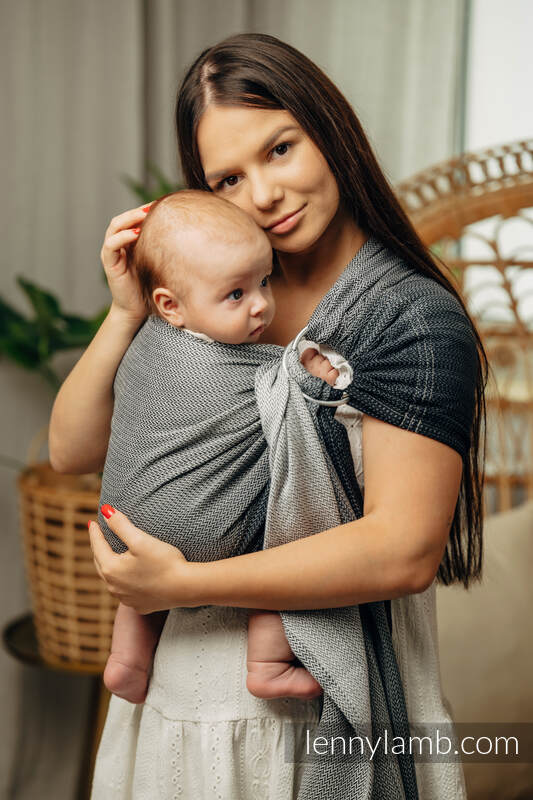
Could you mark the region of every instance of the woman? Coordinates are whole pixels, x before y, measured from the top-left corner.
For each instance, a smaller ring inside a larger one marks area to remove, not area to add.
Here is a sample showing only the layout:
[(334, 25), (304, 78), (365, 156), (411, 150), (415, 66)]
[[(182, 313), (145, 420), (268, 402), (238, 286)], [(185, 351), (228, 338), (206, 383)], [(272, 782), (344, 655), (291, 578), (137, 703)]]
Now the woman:
[[(472, 326), (475, 355), (469, 367), (473, 378), (450, 398), (450, 409), (436, 403), (443, 377), (437, 348), (432, 349), (431, 320), (416, 330), (416, 353), (433, 365), (434, 393), (423, 391), (417, 424), (410, 404), (403, 415), (388, 410), (387, 385), (378, 386), (377, 410), (355, 412), (352, 451), (356, 461), (362, 445), (364, 476), (364, 517), (353, 522), (271, 549), (210, 563), (188, 563), (175, 549), (134, 528), (118, 510), (109, 524), (129, 548), (128, 554), (112, 555), (95, 524), (90, 529), (96, 565), (112, 594), (142, 613), (172, 608), (158, 650), (146, 705), (132, 707), (113, 697), (97, 763), (93, 797), (296, 797), (305, 766), (286, 762), (283, 750), (283, 722), (297, 735), (318, 720), (320, 701), (259, 700), (244, 690), (246, 609), (321, 609), (391, 599), (392, 633), (410, 721), (449, 721), (440, 693), (435, 620), (435, 575), (445, 584), (480, 577), (483, 481), (478, 455), (487, 364), (480, 340)], [(375, 241), (457, 298), (456, 290), (420, 241), (387, 184), (352, 108), (328, 78), (302, 54), (270, 36), (246, 34), (233, 37), (203, 52), (188, 71), (178, 95), (177, 122), (182, 167), (188, 187), (210, 190), (242, 207), (267, 232), (277, 257), (272, 284), (278, 315), (260, 340), (286, 346), (305, 326), (313, 312), (356, 254), (369, 269)], [(113, 296), (111, 310), (92, 343), (61, 388), (52, 413), (49, 454), (56, 469), (78, 473), (103, 468), (113, 405), (112, 383), (117, 366), (144, 317), (141, 299), (125, 265), (125, 248), (135, 240), (146, 211), (135, 208), (113, 219), (105, 236), (102, 258)], [(462, 772), (456, 764), (417, 764), (418, 793), (423, 800), (462, 797)], [(441, 412), (452, 420), (456, 408), (472, 405), (472, 416), (463, 447), (443, 434), (437, 421)]]

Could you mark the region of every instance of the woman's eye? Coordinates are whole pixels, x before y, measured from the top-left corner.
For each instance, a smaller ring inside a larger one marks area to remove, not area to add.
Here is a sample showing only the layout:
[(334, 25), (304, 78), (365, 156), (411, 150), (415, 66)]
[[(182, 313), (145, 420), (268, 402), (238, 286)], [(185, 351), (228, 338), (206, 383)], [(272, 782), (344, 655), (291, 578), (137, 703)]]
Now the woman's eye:
[(274, 147), (272, 152), (275, 152), (277, 155), (282, 156), (286, 154), (291, 145), (287, 142), (286, 142), (278, 144)]
[(243, 293), (242, 289), (237, 289), (233, 291), (228, 295), (228, 299), (233, 299), (238, 300), (242, 297)]
[[(220, 180), (215, 187), (215, 191), (220, 191), (226, 188), (231, 188), (237, 186), (239, 181), (239, 176), (235, 175), (230, 175)], [(288, 142), (284, 142), (275, 146), (270, 152), (275, 154), (281, 157), (287, 154), (292, 145)]]
[(222, 189), (227, 186), (232, 187), (237, 185), (238, 176), (232, 175), (223, 179), (217, 184), (216, 189)]

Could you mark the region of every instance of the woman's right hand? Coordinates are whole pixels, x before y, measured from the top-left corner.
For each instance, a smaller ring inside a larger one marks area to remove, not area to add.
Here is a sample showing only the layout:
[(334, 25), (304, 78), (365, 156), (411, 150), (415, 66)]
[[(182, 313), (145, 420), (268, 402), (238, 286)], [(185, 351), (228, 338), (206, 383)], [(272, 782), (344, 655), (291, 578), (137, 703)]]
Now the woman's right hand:
[(137, 240), (142, 225), (151, 204), (126, 211), (112, 219), (106, 231), (101, 253), (101, 259), (112, 296), (112, 309), (124, 316), (142, 322), (146, 315), (146, 308), (136, 280), (128, 269), (127, 264), (126, 248)]

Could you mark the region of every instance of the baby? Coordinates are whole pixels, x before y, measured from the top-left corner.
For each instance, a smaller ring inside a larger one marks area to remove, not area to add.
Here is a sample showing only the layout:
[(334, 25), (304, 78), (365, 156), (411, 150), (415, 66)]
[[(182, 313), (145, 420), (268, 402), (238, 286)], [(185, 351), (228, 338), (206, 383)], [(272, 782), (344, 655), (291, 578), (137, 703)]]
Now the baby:
[[(149, 312), (158, 315), (172, 325), (202, 338), (231, 344), (256, 343), (274, 318), (275, 304), (270, 283), (272, 268), (272, 250), (266, 234), (247, 214), (234, 205), (207, 192), (187, 190), (166, 195), (153, 203), (137, 241), (128, 254), (130, 268), (137, 277)], [(280, 616), (277, 612), (251, 610), (248, 619), (247, 688), (255, 696), (266, 698), (291, 696), (308, 699), (322, 694), (322, 688), (309, 672), (297, 661), (286, 639)], [(140, 615), (131, 608), (120, 604), (115, 618), (111, 651), (104, 673), (105, 686), (113, 693), (133, 703), (143, 702), (146, 696), (153, 655), (167, 612)], [(340, 372), (324, 357), (318, 353), (310, 363), (309, 371), (334, 386)]]

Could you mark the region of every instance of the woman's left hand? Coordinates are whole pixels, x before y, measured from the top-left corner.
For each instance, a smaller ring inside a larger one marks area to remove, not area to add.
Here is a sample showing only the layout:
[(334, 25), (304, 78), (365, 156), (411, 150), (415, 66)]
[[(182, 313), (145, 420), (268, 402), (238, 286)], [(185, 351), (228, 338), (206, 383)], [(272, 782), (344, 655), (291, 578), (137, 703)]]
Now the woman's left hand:
[(89, 524), (89, 534), (96, 568), (111, 595), (141, 614), (146, 614), (179, 606), (186, 607), (201, 605), (192, 601), (191, 592), (191, 571), (189, 563), (180, 550), (146, 533), (133, 525), (124, 514), (115, 509), (107, 521), (108, 527), (127, 545), (128, 551), (121, 554), (115, 553), (106, 541), (98, 524), (92, 520)]

